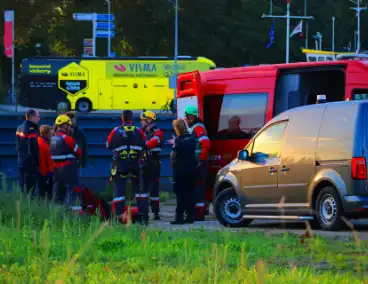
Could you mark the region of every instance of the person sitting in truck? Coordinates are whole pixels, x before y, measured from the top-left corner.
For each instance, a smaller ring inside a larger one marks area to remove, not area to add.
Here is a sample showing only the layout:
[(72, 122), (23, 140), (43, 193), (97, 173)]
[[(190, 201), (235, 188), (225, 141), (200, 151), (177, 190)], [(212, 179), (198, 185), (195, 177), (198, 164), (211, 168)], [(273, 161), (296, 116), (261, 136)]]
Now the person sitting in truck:
[(240, 126), (241, 124), (241, 120), (239, 116), (233, 116), (228, 122), (228, 128), (219, 131), (218, 135), (220, 139), (250, 139), (251, 135), (241, 130)]

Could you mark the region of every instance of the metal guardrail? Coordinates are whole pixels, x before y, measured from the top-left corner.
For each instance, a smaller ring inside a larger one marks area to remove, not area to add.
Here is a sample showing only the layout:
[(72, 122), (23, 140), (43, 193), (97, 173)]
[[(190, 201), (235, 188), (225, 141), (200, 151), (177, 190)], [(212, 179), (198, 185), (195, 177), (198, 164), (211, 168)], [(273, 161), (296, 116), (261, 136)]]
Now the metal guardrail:
[[(88, 160), (86, 168), (81, 170), (81, 174), (82, 182), (87, 186), (97, 191), (105, 189), (109, 179), (111, 160), (111, 152), (105, 148), (107, 136), (112, 129), (121, 124), (120, 114), (94, 114), (92, 115), (82, 115), (78, 117), (78, 124), (85, 132), (87, 137), (89, 150), (88, 151)], [(24, 116), (19, 113), (7, 113), (5, 114), (0, 114), (0, 172), (5, 174), (9, 184), (18, 179), (18, 171), (16, 163), (15, 140), (15, 129), (24, 121)], [(171, 189), (171, 176), (172, 174), (169, 156), (171, 145), (164, 145), (164, 149), (161, 154), (162, 158), (161, 179), (161, 185), (169, 190)], [(158, 116), (157, 124), (165, 133), (165, 140), (171, 139), (173, 132), (172, 126), (173, 116)], [(41, 118), (40, 125), (44, 124), (53, 125), (56, 115), (55, 113), (40, 113)], [(135, 116), (133, 124), (139, 127), (139, 117)]]

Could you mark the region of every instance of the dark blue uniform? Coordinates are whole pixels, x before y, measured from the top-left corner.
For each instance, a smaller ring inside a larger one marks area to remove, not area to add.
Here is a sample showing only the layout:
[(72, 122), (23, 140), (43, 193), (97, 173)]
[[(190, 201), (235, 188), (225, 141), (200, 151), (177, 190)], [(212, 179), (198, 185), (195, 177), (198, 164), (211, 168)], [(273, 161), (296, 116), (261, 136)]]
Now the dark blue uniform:
[(16, 134), (16, 141), (17, 163), (19, 170), (19, 177), (20, 185), (22, 192), (25, 188), (27, 193), (35, 189), (36, 184), (39, 165), (39, 151), (37, 139), (39, 135), (39, 131), (38, 126), (30, 121), (26, 120), (25, 122), (20, 125), (17, 129)]
[(132, 125), (122, 125), (122, 126), (114, 128), (110, 133), (107, 140), (107, 148), (113, 151), (113, 165), (112, 174), (115, 186), (112, 213), (121, 216), (124, 212), (125, 197), (128, 178), (131, 177), (132, 184), (140, 214), (144, 216), (148, 217), (148, 194), (144, 189), (140, 187), (140, 167), (139, 160), (142, 152), (145, 146), (145, 136), (142, 130)]
[(173, 162), (174, 191), (177, 197), (177, 202), (176, 213), (177, 219), (182, 219), (185, 211), (187, 212), (187, 220), (193, 221), (195, 213), (195, 205), (194, 190), (197, 172), (197, 161), (195, 152), (197, 141), (193, 135), (187, 133), (176, 138), (174, 143), (172, 156)]

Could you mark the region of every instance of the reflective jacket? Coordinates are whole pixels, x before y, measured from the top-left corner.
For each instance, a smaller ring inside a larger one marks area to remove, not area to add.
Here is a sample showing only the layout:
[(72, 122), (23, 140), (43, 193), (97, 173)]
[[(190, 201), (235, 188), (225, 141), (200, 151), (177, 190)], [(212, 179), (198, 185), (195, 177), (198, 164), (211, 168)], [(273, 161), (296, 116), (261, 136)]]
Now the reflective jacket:
[(20, 125), (17, 129), (16, 134), (16, 151), (18, 156), (17, 161), (18, 167), (24, 167), (37, 170), (39, 161), (39, 150), (37, 140), (38, 135), (39, 137), (39, 131), (38, 126), (30, 121), (26, 120), (25, 122)]
[(124, 125), (114, 128), (110, 133), (108, 137), (106, 145), (107, 149), (112, 150), (114, 155), (114, 160), (124, 161), (125, 160), (138, 160), (139, 157), (144, 148), (146, 139), (143, 130), (130, 124), (124, 124)]
[(54, 163), (52, 159), (51, 160), (50, 149), (49, 140), (43, 137), (38, 137), (39, 155), (39, 171), (42, 176), (46, 176), (54, 172)]
[(201, 121), (200, 119), (197, 119), (194, 124), (190, 127), (190, 131), (197, 140), (196, 154), (197, 154), (198, 159), (204, 161), (208, 160), (209, 156), (209, 152), (211, 144), (209, 138), (208, 138), (206, 129), (204, 125)]
[(163, 146), (164, 132), (155, 125), (153, 127), (145, 132), (147, 138), (146, 147), (149, 151), (150, 153), (155, 154), (159, 154), (162, 150)]
[(82, 152), (75, 140), (73, 138), (62, 131), (58, 131), (50, 140), (50, 152), (52, 160), (55, 162), (55, 167), (58, 168), (70, 164), (75, 161), (76, 162), (76, 158), (82, 158)]

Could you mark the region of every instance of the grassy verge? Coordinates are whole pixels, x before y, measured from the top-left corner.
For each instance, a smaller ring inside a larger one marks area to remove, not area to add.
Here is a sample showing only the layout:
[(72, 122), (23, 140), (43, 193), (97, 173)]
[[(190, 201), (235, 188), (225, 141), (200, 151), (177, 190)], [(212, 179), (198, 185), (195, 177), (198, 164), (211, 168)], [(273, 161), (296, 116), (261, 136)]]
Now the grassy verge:
[(209, 232), (203, 230), (184, 231), (167, 229), (165, 231), (133, 225), (124, 226), (114, 223), (101, 223), (95, 217), (88, 221), (68, 214), (61, 208), (43, 201), (33, 200), (15, 192), (10, 194), (0, 192), (0, 283), (258, 283), (364, 283), (364, 274), (368, 269), (368, 242), (328, 240), (317, 237), (301, 239), (295, 235), (269, 236), (262, 233), (233, 232), (229, 231)]

